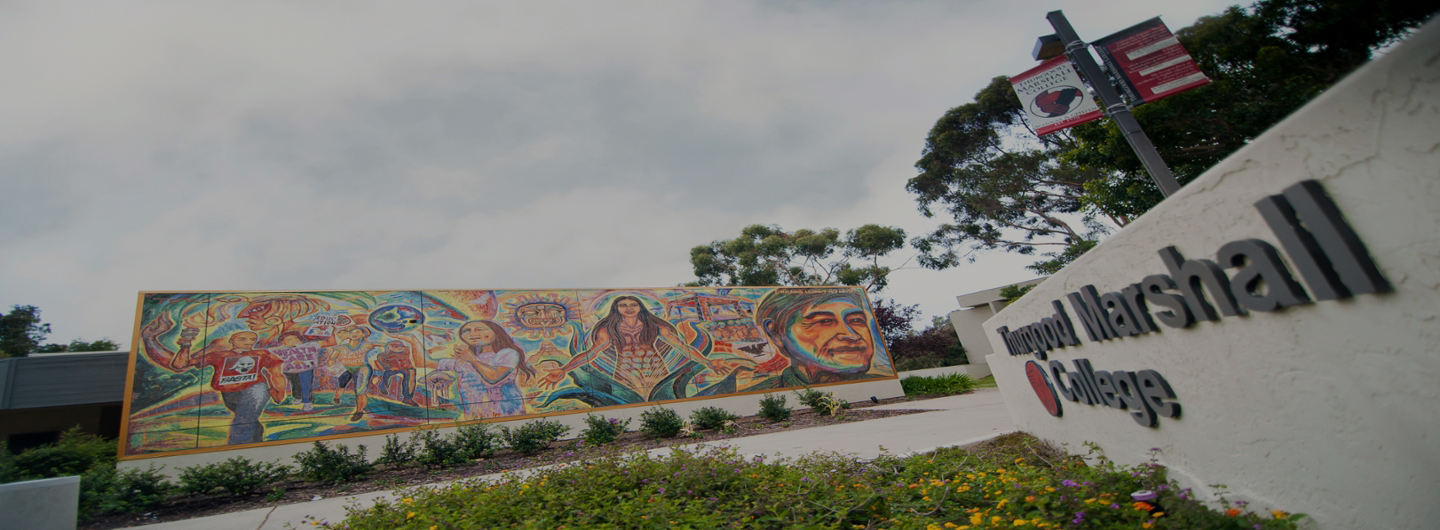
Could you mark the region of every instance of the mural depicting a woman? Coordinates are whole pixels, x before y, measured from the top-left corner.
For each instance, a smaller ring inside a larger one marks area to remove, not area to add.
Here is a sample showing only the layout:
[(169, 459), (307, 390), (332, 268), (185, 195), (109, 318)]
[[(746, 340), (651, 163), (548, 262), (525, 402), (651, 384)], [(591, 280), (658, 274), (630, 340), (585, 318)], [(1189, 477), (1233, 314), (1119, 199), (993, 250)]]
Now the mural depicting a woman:
[[(547, 400), (547, 404), (561, 398), (577, 399), (595, 406), (601, 406), (686, 397), (706, 394), (689, 388), (696, 375), (706, 370), (720, 378), (747, 361), (709, 358), (679, 337), (674, 325), (652, 314), (638, 297), (622, 296), (612, 302), (608, 314), (598, 322), (591, 331), (589, 347), (577, 354), (563, 366), (548, 373), (537, 383), (543, 388), (553, 388), (569, 375), (582, 390), (558, 391)], [(733, 378), (728, 378), (729, 385), (733, 386)]]
[(458, 340), (452, 347), (453, 358), (439, 359), (433, 371), (441, 373), (430, 377), (448, 377), (451, 373), (456, 380), (456, 392), (461, 402), (464, 419), (481, 419), (525, 414), (523, 398), (518, 383), (529, 379), (536, 374), (526, 361), (523, 349), (499, 324), (486, 320), (472, 320), (462, 325), (457, 332)]

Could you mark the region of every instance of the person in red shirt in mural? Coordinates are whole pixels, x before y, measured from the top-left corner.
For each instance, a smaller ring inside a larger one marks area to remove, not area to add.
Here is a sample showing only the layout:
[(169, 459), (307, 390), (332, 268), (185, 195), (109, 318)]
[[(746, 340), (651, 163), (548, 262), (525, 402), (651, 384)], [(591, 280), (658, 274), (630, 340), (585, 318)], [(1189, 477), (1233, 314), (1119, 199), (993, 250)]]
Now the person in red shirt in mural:
[(211, 387), (220, 393), (224, 405), (233, 415), (228, 437), (228, 445), (263, 442), (263, 428), (258, 419), (269, 401), (279, 403), (284, 400), (286, 391), (285, 377), (281, 369), (284, 360), (266, 350), (253, 348), (260, 337), (254, 332), (242, 331), (231, 334), (226, 340), (230, 345), (230, 350), (207, 352), (197, 356), (192, 353), (190, 348), (193, 337), (184, 335), (176, 342), (181, 348), (170, 361), (170, 368), (177, 371), (207, 367), (212, 368)]

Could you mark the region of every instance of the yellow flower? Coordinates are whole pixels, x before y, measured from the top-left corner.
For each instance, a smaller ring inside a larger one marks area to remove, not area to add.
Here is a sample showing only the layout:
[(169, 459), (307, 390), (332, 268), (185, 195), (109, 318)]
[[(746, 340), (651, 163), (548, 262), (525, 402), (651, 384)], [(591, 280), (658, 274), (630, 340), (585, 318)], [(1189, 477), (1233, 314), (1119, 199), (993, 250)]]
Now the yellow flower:
[(407, 517), (407, 519), (412, 518), (416, 516), (416, 512), (410, 511), (412, 512), (408, 512)]
[(927, 525), (926, 530), (942, 530), (944, 529), (940, 526), (932, 523)]
[(924, 501), (929, 501), (932, 499), (928, 496), (925, 496), (921, 498)]
[(413, 498), (407, 497), (402, 500), (403, 503), (408, 504), (412, 504), (413, 502)]
[(431, 530), (438, 530), (438, 525), (433, 525), (428, 529)]
[(1272, 516), (1276, 519), (1280, 520), (1287, 519), (1290, 515), (1289, 513), (1282, 510), (1272, 510)]
[(978, 513), (973, 513), (970, 517), (970, 521), (971, 525), (978, 525), (982, 524), (983, 520), (982, 515)]
[(1023, 519), (1017, 519), (1013, 521), (1012, 526), (1024, 526), (1028, 524), (1029, 523), (1027, 520)]
[(1028, 496), (1025, 498), (1026, 502), (1034, 502), (1036, 498), (1035, 496), (1031, 495), (1032, 496)]
[(958, 526), (952, 522), (946, 522), (943, 526), (946, 528), (955, 528)]
[(1003, 520), (1002, 517), (998, 516), (992, 516), (991, 519), (991, 523), (994, 524), (998, 524)]
[(1153, 528), (1153, 524), (1148, 522), (1146, 522), (1142, 524), (1142, 528), (1149, 529), (1149, 528)]

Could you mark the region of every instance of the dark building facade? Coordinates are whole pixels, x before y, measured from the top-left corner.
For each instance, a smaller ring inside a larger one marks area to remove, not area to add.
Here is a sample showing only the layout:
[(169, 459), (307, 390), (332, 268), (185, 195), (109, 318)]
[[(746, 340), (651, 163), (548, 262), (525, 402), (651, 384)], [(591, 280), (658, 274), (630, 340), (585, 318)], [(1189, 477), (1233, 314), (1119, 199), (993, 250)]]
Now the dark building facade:
[(38, 354), (27, 357), (0, 359), (0, 441), (4, 441), (12, 452), (56, 441), (62, 431), (78, 426), (86, 432), (110, 438), (119, 437), (124, 389), (129, 352), (115, 352), (98, 352)]

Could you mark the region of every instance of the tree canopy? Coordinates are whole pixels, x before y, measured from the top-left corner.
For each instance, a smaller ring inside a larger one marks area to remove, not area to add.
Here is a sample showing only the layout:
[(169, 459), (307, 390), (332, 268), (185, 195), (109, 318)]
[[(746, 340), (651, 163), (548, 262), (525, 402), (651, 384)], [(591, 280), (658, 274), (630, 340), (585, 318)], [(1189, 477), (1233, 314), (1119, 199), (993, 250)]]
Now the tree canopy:
[[(1038, 272), (1051, 274), (1095, 245), (1112, 228), (1121, 227), (1159, 202), (1162, 196), (1113, 122), (1104, 119), (1038, 138), (1021, 117), (1022, 108), (1003, 75), (977, 93), (974, 101), (949, 110), (932, 128), (917, 166), (919, 174), (907, 183), (923, 215), (947, 219), (936, 230), (911, 242), (921, 251), (920, 265), (940, 269), (958, 264), (978, 251), (997, 248), (1028, 255), (1047, 248), (1046, 258), (1029, 267)], [(1363, 3), (1314, 0), (1262, 0), (1248, 8), (1232, 7), (1175, 32), (1212, 84), (1134, 108), (1134, 114), (1183, 186), (1325, 90), (1385, 47), (1397, 42), (1437, 10), (1433, 3), (1383, 0)]]
[(880, 264), (880, 259), (905, 246), (905, 232), (899, 228), (869, 224), (841, 233), (838, 229), (828, 228), (817, 230), (802, 229), (787, 233), (780, 226), (755, 224), (743, 228), (739, 237), (691, 248), (691, 261), (697, 280), (686, 285), (706, 286), (711, 285), (762, 286), (771, 285), (845, 285), (864, 286), (869, 292), (878, 292), (886, 286), (891, 268)]
[(15, 305), (10, 312), (0, 316), (0, 357), (23, 357), (33, 353), (106, 351), (115, 351), (120, 349), (118, 344), (108, 339), (102, 339), (91, 342), (78, 338), (73, 340), (68, 344), (41, 344), (51, 332), (51, 325), (41, 321), (39, 308), (29, 305)]
[[(1176, 31), (1177, 38), (1212, 81), (1210, 85), (1135, 107), (1133, 113), (1183, 186), (1249, 142), (1369, 60), (1375, 52), (1398, 41), (1437, 11), (1434, 2), (1341, 2), (1314, 0), (1261, 0), (1247, 9), (1235, 6)], [(1078, 147), (1065, 155), (1076, 164), (1102, 169), (1108, 177), (1088, 184), (1085, 200), (1103, 210), (1135, 217), (1157, 204), (1163, 198), (1116, 126), (1107, 119), (1074, 128)]]
[(50, 332), (50, 325), (42, 323), (40, 317), (40, 311), (37, 307), (28, 305), (14, 305), (11, 311), (0, 317), (0, 355), (7, 357), (23, 357), (37, 350), (42, 342)]
[(1000, 76), (975, 95), (975, 101), (949, 110), (934, 126), (928, 136), (922, 158), (915, 164), (920, 174), (908, 181), (907, 189), (916, 195), (922, 215), (950, 219), (932, 232), (911, 242), (920, 252), (920, 265), (941, 270), (973, 258), (974, 251), (996, 249), (1032, 255), (1037, 249), (1050, 248), (1052, 260), (1063, 256), (1066, 248), (1093, 243), (1111, 227), (1129, 223), (1125, 215), (1099, 219), (1100, 208), (1087, 208), (1083, 198), (1087, 184), (1105, 178), (1104, 171), (1078, 164), (1064, 155), (1080, 147), (1066, 130), (1038, 138), (1022, 118), (1023, 108), (1006, 77)]

